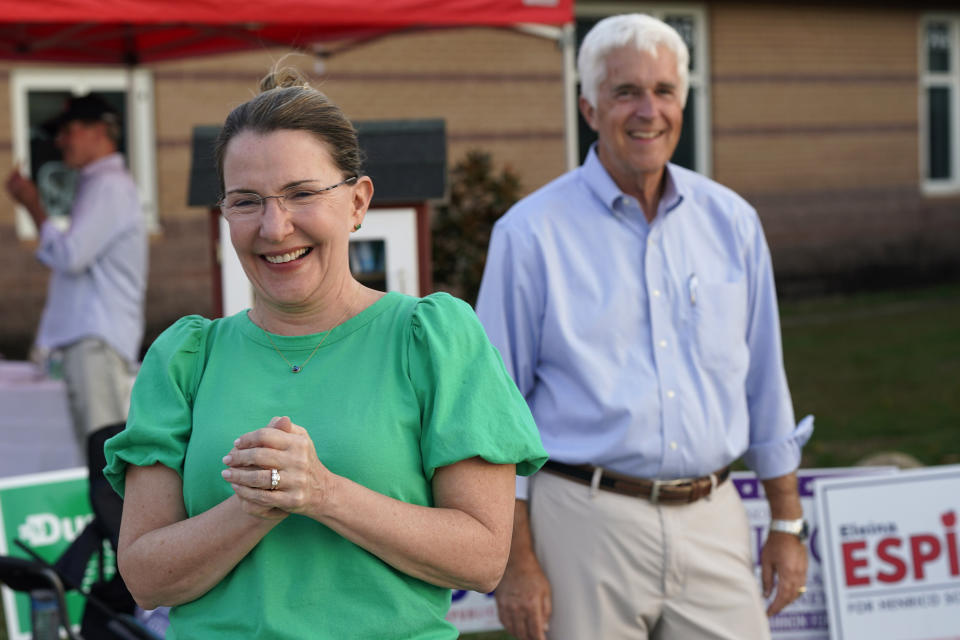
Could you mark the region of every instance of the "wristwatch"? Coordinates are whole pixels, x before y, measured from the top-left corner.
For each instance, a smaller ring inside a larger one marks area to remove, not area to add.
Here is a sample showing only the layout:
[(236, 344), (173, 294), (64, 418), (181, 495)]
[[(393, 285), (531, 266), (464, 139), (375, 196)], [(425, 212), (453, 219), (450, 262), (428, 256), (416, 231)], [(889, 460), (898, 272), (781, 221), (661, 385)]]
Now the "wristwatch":
[(772, 519), (769, 527), (770, 531), (774, 531), (792, 534), (796, 536), (801, 542), (805, 542), (809, 537), (809, 526), (807, 521), (803, 518), (789, 520), (783, 519)]

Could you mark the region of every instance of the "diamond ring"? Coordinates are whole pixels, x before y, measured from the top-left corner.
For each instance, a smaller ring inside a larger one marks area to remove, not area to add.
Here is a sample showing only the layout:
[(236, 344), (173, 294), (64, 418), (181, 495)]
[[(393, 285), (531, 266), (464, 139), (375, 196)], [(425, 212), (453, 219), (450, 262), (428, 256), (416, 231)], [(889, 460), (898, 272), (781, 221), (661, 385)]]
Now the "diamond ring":
[(277, 489), (280, 481), (280, 474), (278, 469), (274, 468), (271, 471), (271, 478), (270, 489), (271, 491)]

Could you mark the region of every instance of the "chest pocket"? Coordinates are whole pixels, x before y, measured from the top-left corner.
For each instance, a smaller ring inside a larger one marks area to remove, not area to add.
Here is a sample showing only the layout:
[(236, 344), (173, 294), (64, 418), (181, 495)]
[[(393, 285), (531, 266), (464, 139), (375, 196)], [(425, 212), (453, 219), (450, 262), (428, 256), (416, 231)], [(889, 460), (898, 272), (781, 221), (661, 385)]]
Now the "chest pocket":
[(700, 282), (697, 289), (692, 315), (697, 348), (704, 367), (715, 372), (729, 374), (742, 371), (746, 367), (748, 356), (746, 341), (747, 307), (747, 293), (745, 280), (730, 282)]

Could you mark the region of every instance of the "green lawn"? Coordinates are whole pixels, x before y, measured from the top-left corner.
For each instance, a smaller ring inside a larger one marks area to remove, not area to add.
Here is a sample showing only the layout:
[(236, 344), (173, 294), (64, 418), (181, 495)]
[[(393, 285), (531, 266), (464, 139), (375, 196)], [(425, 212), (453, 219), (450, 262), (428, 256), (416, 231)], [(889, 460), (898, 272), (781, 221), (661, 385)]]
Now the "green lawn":
[(791, 302), (782, 304), (782, 329), (785, 363), (798, 419), (809, 413), (816, 415), (814, 435), (804, 450), (804, 467), (848, 466), (872, 453), (895, 450), (912, 455), (927, 465), (960, 463), (960, 286), (954, 285), (904, 292)]
[[(810, 468), (852, 465), (873, 452), (896, 451), (910, 454), (927, 465), (960, 463), (960, 284), (904, 291), (783, 302), (781, 306), (785, 362), (798, 419), (810, 412), (816, 416), (814, 436), (805, 448), (803, 466)], [(506, 640), (510, 637), (501, 632), (464, 634), (469, 640)], [(0, 627), (0, 640), (6, 640), (5, 627)]]

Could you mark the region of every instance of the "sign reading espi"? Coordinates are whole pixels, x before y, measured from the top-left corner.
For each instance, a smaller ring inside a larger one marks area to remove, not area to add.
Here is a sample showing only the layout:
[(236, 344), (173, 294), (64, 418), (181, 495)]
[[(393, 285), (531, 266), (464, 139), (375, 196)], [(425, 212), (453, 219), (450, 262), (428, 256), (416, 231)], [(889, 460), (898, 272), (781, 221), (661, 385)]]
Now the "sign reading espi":
[(824, 480), (816, 485), (818, 518), (821, 526), (821, 549), (828, 571), (825, 576), (831, 635), (832, 639), (893, 638), (928, 640), (954, 637), (960, 627), (960, 542), (958, 538), (958, 514), (960, 507), (960, 464), (877, 476)]

